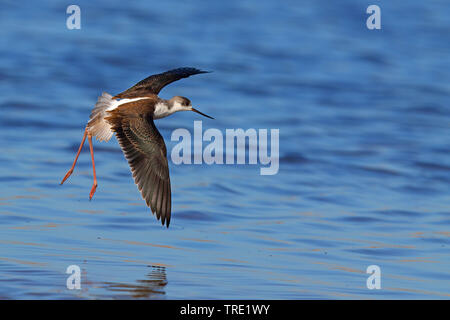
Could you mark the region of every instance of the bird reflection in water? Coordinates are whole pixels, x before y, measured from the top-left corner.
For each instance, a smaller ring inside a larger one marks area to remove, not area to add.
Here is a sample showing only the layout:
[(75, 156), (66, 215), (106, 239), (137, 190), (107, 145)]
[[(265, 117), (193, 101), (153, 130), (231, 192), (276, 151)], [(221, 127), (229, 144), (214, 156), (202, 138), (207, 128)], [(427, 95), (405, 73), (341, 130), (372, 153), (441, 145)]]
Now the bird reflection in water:
[(103, 284), (105, 289), (113, 292), (117, 292), (120, 297), (117, 298), (122, 298), (129, 294), (130, 298), (139, 299), (158, 299), (162, 298), (165, 294), (164, 288), (167, 284), (166, 273), (165, 267), (159, 266), (148, 266), (151, 267), (151, 272), (148, 274), (146, 279), (141, 280), (137, 280), (136, 283), (127, 283), (105, 282)]

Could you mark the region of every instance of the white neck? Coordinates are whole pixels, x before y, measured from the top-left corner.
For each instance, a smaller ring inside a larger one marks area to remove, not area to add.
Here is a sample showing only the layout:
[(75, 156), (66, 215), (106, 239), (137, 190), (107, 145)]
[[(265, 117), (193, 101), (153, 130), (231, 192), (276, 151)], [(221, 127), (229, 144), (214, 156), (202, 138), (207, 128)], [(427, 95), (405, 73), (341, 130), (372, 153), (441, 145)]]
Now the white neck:
[(186, 111), (186, 107), (183, 107), (180, 103), (176, 102), (171, 106), (173, 107), (169, 108), (169, 103), (165, 100), (161, 100), (155, 105), (155, 109), (153, 114), (153, 118), (156, 119), (160, 119), (168, 116), (176, 112), (181, 111)]

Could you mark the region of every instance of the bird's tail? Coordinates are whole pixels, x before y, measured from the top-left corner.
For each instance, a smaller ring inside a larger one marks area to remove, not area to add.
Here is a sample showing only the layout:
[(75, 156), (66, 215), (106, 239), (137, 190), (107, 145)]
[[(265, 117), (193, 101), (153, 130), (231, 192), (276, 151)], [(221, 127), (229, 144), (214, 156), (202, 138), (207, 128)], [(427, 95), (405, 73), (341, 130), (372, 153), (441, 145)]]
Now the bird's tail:
[(103, 94), (99, 97), (97, 102), (91, 113), (89, 121), (87, 127), (90, 133), (98, 139), (96, 140), (105, 141), (109, 141), (113, 134), (110, 124), (104, 119), (107, 115), (106, 111), (108, 108), (113, 107), (113, 104), (115, 101), (111, 95), (103, 91)]

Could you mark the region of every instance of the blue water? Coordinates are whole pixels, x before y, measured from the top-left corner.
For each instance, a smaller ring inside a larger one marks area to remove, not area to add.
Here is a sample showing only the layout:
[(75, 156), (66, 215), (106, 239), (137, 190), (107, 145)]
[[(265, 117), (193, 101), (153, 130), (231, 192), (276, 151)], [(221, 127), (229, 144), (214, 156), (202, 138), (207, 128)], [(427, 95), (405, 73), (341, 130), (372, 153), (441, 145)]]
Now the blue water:
[[(76, 1), (81, 9), (81, 30), (66, 29), (67, 3), (47, 0), (34, 4), (3, 0), (0, 21), (0, 299), (107, 299), (112, 298), (189, 299), (448, 299), (450, 295), (450, 106), (450, 7), (447, 1), (243, 1), (191, 2), (153, 1), (131, 2), (105, 1)], [(119, 93), (149, 75), (182, 66), (191, 66), (215, 71), (173, 83), (160, 93), (165, 99), (175, 95), (187, 96), (198, 109), (217, 118), (213, 121), (190, 112), (179, 113), (156, 123), (167, 143), (169, 153), (176, 143), (169, 140), (174, 129), (185, 128), (193, 133), (194, 120), (203, 120), (203, 128), (280, 129), (280, 169), (277, 175), (261, 176), (258, 165), (175, 165), (170, 161), (173, 210), (170, 229), (161, 226), (141, 199), (115, 137), (108, 143), (94, 143), (99, 186), (92, 202), (87, 199), (92, 182), (89, 148), (85, 147), (73, 175), (62, 187), (58, 184), (72, 162), (91, 109), (101, 92)], [(367, 30), (365, 10), (370, 3), (380, 5), (382, 30)], [(81, 290), (66, 289), (67, 266), (76, 264), (82, 269)], [(378, 265), (381, 270), (381, 289), (369, 290), (366, 286), (368, 265)]]

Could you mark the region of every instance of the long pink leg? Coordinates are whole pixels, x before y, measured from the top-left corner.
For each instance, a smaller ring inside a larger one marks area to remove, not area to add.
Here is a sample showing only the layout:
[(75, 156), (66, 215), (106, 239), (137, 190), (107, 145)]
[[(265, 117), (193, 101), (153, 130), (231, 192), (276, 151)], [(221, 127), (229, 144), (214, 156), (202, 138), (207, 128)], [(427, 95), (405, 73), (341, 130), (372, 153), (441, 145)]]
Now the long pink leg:
[(94, 179), (92, 188), (91, 189), (89, 197), (89, 200), (91, 200), (96, 190), (97, 186), (97, 182), (95, 166), (94, 157), (93, 147), (92, 140), (92, 136), (89, 132), (88, 134), (88, 138), (91, 156), (93, 169), (93, 179)]
[(83, 146), (87, 135), (87, 127), (84, 132), (83, 138), (80, 145), (74, 161), (71, 168), (68, 171), (64, 177), (60, 184), (62, 185), (70, 176), (72, 174), (77, 161)]

